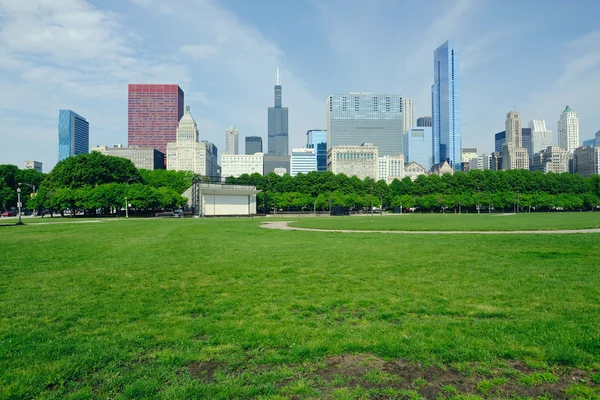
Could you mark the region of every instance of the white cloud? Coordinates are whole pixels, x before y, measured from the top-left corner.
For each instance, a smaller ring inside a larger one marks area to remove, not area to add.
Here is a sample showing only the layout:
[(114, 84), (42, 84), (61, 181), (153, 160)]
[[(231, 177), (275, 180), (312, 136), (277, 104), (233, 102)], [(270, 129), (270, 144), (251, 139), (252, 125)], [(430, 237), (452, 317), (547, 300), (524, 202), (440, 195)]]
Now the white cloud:
[(205, 44), (201, 45), (185, 45), (179, 48), (179, 52), (185, 55), (189, 56), (195, 61), (208, 58), (211, 58), (215, 56), (219, 53), (219, 48), (214, 45), (208, 45)]

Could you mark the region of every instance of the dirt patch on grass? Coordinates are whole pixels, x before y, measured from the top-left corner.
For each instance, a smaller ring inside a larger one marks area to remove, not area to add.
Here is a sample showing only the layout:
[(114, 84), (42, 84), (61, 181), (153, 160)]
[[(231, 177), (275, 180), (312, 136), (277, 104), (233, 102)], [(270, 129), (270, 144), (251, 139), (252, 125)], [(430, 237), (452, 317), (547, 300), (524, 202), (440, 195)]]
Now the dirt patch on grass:
[[(592, 393), (600, 394), (600, 386), (591, 379), (594, 372), (571, 368), (558, 368), (536, 369), (518, 361), (499, 362), (493, 367), (476, 363), (464, 364), (459, 369), (444, 365), (438, 366), (424, 365), (404, 360), (386, 360), (370, 354), (347, 354), (327, 357), (319, 362), (284, 365), (295, 373), (292, 375), (272, 382), (274, 388), (287, 394), (300, 380), (325, 398), (329, 398), (335, 390), (344, 388), (368, 391), (367, 398), (385, 398), (392, 393), (397, 393), (397, 398), (410, 397), (409, 393), (417, 394), (425, 399), (438, 399), (449, 398), (459, 395), (473, 395), (483, 398), (502, 398), (521, 397), (536, 398), (542, 396), (558, 399), (569, 398), (569, 389), (575, 385), (582, 385), (590, 389)], [(215, 372), (220, 368), (224, 368), (228, 374), (239, 375), (250, 372), (254, 375), (267, 375), (283, 365), (256, 365), (246, 368), (229, 368), (214, 361), (192, 363), (188, 368), (192, 377), (200, 379), (207, 383), (213, 381)]]
[(203, 362), (196, 362), (189, 365), (188, 368), (190, 375), (194, 378), (199, 379), (207, 383), (212, 382), (214, 378), (214, 375), (221, 365), (214, 360), (210, 360)]

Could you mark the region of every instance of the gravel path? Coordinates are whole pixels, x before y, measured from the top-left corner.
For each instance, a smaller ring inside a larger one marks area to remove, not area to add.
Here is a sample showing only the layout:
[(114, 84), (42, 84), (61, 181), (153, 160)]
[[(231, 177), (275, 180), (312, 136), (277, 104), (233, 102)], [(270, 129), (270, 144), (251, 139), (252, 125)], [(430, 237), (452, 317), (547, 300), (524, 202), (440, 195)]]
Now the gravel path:
[(530, 230), (508, 231), (400, 231), (378, 230), (352, 230), (330, 229), (324, 229), (304, 228), (289, 226), (290, 221), (274, 221), (272, 222), (264, 222), (261, 226), (262, 228), (273, 229), (299, 231), (328, 232), (345, 233), (379, 233), (402, 234), (485, 234), (489, 235), (498, 234), (563, 234), (586, 233), (600, 233), (600, 228), (590, 229), (568, 230)]

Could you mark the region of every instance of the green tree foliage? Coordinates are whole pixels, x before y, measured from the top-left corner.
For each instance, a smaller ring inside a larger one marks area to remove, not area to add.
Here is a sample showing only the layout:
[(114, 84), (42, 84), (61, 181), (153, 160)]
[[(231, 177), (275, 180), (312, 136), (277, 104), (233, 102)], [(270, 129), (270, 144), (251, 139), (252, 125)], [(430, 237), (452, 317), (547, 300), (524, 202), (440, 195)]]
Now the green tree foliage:
[(20, 183), (25, 183), (19, 187), (21, 187), (21, 195), (24, 203), (27, 203), (33, 192), (33, 188), (27, 185), (30, 185), (38, 189), (46, 175), (35, 170), (31, 169), (25, 170), (20, 170), (17, 166), (7, 164), (3, 165), (0, 165), (0, 209), (5, 209), (17, 206), (17, 189)]
[(141, 177), (138, 171), (130, 160), (119, 157), (107, 156), (95, 151), (90, 152), (92, 153), (73, 156), (59, 162), (46, 177), (43, 183), (47, 189), (69, 188), (73, 189), (110, 183), (117, 183), (140, 182)]
[(339, 174), (311, 172), (293, 177), (286, 175), (282, 177), (272, 173), (264, 177), (257, 174), (226, 178), (229, 184), (252, 185), (265, 192), (256, 198), (260, 209), (266, 204), (269, 209), (273, 207), (273, 198), (279, 209), (310, 210), (328, 210), (330, 206), (345, 206), (356, 210), (382, 204), (386, 207), (418, 208), (423, 211), (467, 212), (488, 211), (513, 211), (518, 209), (522, 211), (579, 210), (596, 209), (600, 204), (600, 177), (596, 176), (587, 179), (567, 173), (559, 174), (532, 172), (526, 170), (494, 171), (482, 171), (458, 172), (454, 174), (419, 176), (414, 182), (409, 178), (393, 181), (389, 186), (383, 181), (376, 182), (369, 178), (364, 180)]
[(151, 170), (139, 169), (139, 173), (144, 184), (157, 188), (162, 188), (164, 187), (169, 188), (180, 194), (187, 190), (192, 184), (192, 179), (194, 175), (192, 172), (184, 171), (176, 171), (160, 169), (158, 170)]

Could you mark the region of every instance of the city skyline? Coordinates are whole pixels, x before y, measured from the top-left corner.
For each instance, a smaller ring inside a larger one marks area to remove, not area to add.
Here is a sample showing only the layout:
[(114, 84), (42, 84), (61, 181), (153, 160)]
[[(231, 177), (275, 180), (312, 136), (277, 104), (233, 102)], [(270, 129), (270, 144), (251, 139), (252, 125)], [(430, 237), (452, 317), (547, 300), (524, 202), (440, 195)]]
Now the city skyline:
[[(580, 140), (591, 139), (600, 126), (595, 94), (600, 88), (600, 56), (594, 45), (600, 39), (600, 30), (591, 28), (600, 6), (594, 3), (573, 5), (539, 2), (497, 4), (463, 0), (451, 2), (432, 1), (415, 4), (396, 4), (388, 0), (374, 1), (367, 8), (334, 0), (325, 4), (305, 0), (291, 4), (267, 3), (248, 4), (239, 0), (209, 1), (176, 0), (168, 6), (154, 0), (104, 1), (21, 2), (2, 0), (0, 4), (0, 42), (4, 50), (0, 57), (0, 137), (16, 141), (16, 150), (0, 148), (0, 162), (21, 165), (27, 158), (42, 161), (47, 172), (56, 164), (56, 111), (63, 108), (77, 109), (90, 123), (90, 146), (123, 143), (127, 134), (127, 83), (177, 83), (186, 93), (186, 103), (194, 107), (202, 137), (225, 149), (223, 130), (234, 123), (245, 134), (267, 138), (267, 123), (264, 108), (272, 105), (273, 69), (280, 64), (286, 90), (285, 105), (290, 108), (289, 149), (302, 146), (306, 130), (326, 123), (322, 105), (329, 94), (346, 92), (399, 93), (414, 100), (414, 116), (430, 115), (431, 58), (436, 46), (450, 38), (461, 51), (462, 73), (461, 101), (462, 145), (491, 153), (494, 133), (502, 130), (507, 110), (519, 110), (524, 121), (545, 119), (548, 129), (558, 133), (557, 122), (566, 103), (576, 110), (580, 121)], [(401, 30), (392, 30), (389, 23), (401, 15), (418, 15), (429, 14), (428, 20), (406, 21)], [(359, 16), (369, 28), (359, 36), (347, 22)], [(507, 53), (524, 60), (517, 72), (508, 64)], [(416, 29), (423, 33), (410, 41), (397, 40)], [(518, 16), (508, 11), (518, 4), (521, 11)], [(300, 18), (276, 18), (289, 12)], [(539, 17), (534, 20), (528, 17), (533, 13)], [(566, 22), (577, 18), (578, 24)]]

